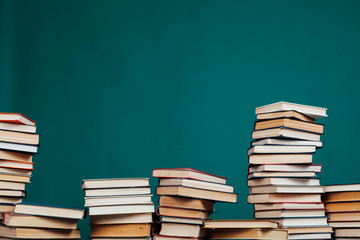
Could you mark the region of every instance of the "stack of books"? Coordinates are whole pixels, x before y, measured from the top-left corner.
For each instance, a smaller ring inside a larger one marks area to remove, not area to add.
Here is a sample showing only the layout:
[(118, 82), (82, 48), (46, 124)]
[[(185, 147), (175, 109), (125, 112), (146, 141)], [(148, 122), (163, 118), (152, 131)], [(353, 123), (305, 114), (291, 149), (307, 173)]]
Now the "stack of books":
[(77, 229), (78, 220), (83, 219), (85, 213), (84, 209), (65, 208), (65, 207), (21, 203), (16, 205), (12, 213), (4, 213), (3, 221), (3, 225), (0, 226), (0, 238), (3, 239), (79, 239), (81, 238), (79, 229)]
[(214, 204), (216, 201), (236, 203), (237, 194), (233, 193), (234, 188), (226, 184), (226, 178), (221, 177), (193, 169), (189, 168), (166, 168), (162, 169), (153, 169), (153, 177), (159, 178), (159, 185), (156, 190), (156, 194), (160, 196), (159, 201), (159, 205), (157, 212), (159, 219), (154, 228), (154, 240), (170, 240), (175, 238), (190, 239), (206, 237), (207, 233), (206, 229), (202, 228), (203, 220), (210, 219), (210, 215), (214, 212)]
[(234, 239), (255, 239), (288, 240), (288, 235), (287, 230), (279, 229), (279, 224), (275, 222), (264, 220), (204, 220), (204, 229), (208, 229), (211, 230), (209, 239), (213, 240)]
[(279, 223), (280, 227), (288, 229), (290, 239), (331, 239), (332, 228), (328, 226), (324, 205), (321, 200), (321, 195), (324, 191), (317, 176), (322, 166), (313, 164), (313, 155), (318, 147), (323, 147), (320, 138), (323, 133), (323, 125), (316, 123), (316, 119), (326, 117), (326, 108), (315, 107), (284, 102), (280, 102), (260, 107), (256, 109), (257, 118), (252, 135), (253, 141), (248, 151), (249, 164), (248, 179), (248, 184), (250, 188), (249, 203), (254, 204), (255, 218), (260, 219), (270, 219)]
[(91, 239), (102, 239), (107, 238), (116, 239), (124, 238), (128, 239), (133, 238), (138, 240), (151, 238), (152, 221), (153, 223), (152, 213), (154, 213), (154, 205), (151, 199), (152, 196), (148, 178), (122, 178), (118, 179), (103, 179), (83, 180), (82, 187), (85, 193), (85, 206), (89, 208), (89, 212), (91, 229)]
[(343, 240), (356, 239), (360, 239), (360, 184), (348, 184), (346, 185), (331, 185), (325, 186), (325, 193), (323, 199), (325, 203), (325, 208), (327, 209), (327, 213), (329, 225), (333, 227), (334, 231), (333, 239)]
[(25, 184), (30, 182), (30, 179), (33, 168), (33, 154), (37, 153), (39, 141), (39, 135), (36, 134), (36, 126), (34, 121), (20, 114), (12, 113), (0, 113), (0, 215), (1, 218), (4, 212), (13, 212), (16, 203), (20, 203), (26, 194), (25, 189)]

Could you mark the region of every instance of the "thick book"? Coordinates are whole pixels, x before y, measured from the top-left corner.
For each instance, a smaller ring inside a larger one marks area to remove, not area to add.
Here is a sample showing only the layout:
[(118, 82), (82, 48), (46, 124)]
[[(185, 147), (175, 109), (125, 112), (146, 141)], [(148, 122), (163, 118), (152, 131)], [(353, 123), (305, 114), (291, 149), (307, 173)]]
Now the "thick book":
[(327, 215), (329, 219), (327, 220), (330, 222), (348, 221), (360, 221), (360, 212), (355, 212), (356, 211), (352, 212), (328, 212)]
[(151, 235), (151, 224), (147, 223), (140, 223), (138, 224), (122, 224), (100, 225), (91, 225), (91, 238), (102, 237), (110, 237), (108, 238), (115, 237), (150, 237)]
[(89, 207), (94, 206), (102, 206), (130, 204), (151, 204), (152, 202), (151, 197), (153, 196), (150, 194), (147, 194), (143, 195), (134, 195), (114, 196), (110, 196), (90, 197), (85, 197), (85, 206)]
[(356, 201), (352, 202), (341, 202), (327, 203), (326, 206), (327, 212), (331, 213), (332, 212), (349, 212), (360, 211), (360, 201)]
[(160, 222), (177, 223), (189, 224), (198, 225), (203, 225), (203, 219), (193, 218), (186, 217), (182, 217), (164, 216), (160, 216)]
[(293, 209), (323, 209), (325, 208), (324, 203), (274, 203), (270, 204), (267, 203), (263, 204), (254, 204), (253, 206), (255, 211), (268, 210), (274, 210)]
[(0, 189), (17, 190), (19, 190), (24, 191), (25, 189), (25, 183), (17, 182), (1, 181), (0, 182)]
[(133, 214), (125, 214), (105, 215), (91, 216), (90, 220), (90, 224), (93, 225), (100, 225), (119, 224), (123, 224), (144, 223), (152, 223), (153, 221), (152, 213), (137, 213)]
[(325, 108), (312, 106), (293, 103), (291, 103), (282, 101), (280, 102), (274, 103), (266, 105), (259, 107), (256, 108), (256, 114), (284, 111), (296, 111), (301, 113), (314, 119), (322, 118), (327, 117), (326, 113), (327, 109)]
[(274, 229), (271, 230), (267, 229), (213, 229), (211, 233), (211, 235), (210, 239), (256, 239), (287, 240), (288, 238), (288, 234), (286, 230)]
[(287, 202), (292, 203), (290, 202), (297, 203), (320, 203), (321, 201), (321, 194), (312, 194), (314, 193), (308, 194), (297, 194), (287, 193), (283, 194), (279, 193), (275, 193), (273, 194), (252, 194), (248, 195), (248, 203), (272, 203)]
[(157, 235), (173, 236), (180, 237), (195, 237), (193, 238), (203, 237), (207, 236), (207, 230), (202, 228), (200, 225), (187, 224), (179, 223), (159, 222), (157, 222), (154, 227), (154, 234)]
[(180, 206), (184, 208), (191, 209), (199, 210), (210, 211), (214, 212), (214, 202), (212, 201), (200, 199), (190, 198), (186, 197), (172, 196), (160, 196), (159, 201), (159, 205), (162, 206), (172, 207), (176, 207)]
[(297, 234), (314, 233), (332, 233), (333, 231), (332, 227), (330, 226), (311, 226), (309, 227), (287, 227), (286, 230), (287, 230), (289, 234)]
[(275, 221), (279, 223), (280, 225), (280, 227), (299, 227), (304, 226), (308, 227), (313, 226), (328, 226), (327, 219), (326, 217), (312, 217), (308, 218), (304, 217), (305, 218), (288, 218), (276, 219), (272, 219), (272, 221)]
[(252, 179), (248, 180), (248, 185), (249, 187), (260, 186), (274, 185), (285, 186), (319, 186), (320, 184), (320, 179), (310, 178), (292, 178), (279, 177), (275, 178), (260, 178)]
[(0, 204), (0, 213), (9, 212), (13, 212), (15, 207), (15, 205), (13, 204)]
[(252, 179), (268, 177), (280, 177), (289, 178), (293, 177), (294, 178), (298, 177), (309, 178), (314, 178), (316, 177), (316, 173), (314, 172), (253, 172), (248, 174), (248, 179)]
[(321, 172), (322, 166), (322, 165), (305, 165), (298, 164), (300, 165), (290, 164), (265, 164), (261, 165), (250, 166), (248, 172), (250, 173), (255, 172), (259, 172), (263, 171), (268, 172), (317, 172), (317, 173)]
[(267, 193), (323, 193), (323, 186), (259, 186), (255, 187), (251, 187), (250, 189), (250, 193), (254, 194)]
[(190, 197), (199, 199), (203, 199), (215, 201), (225, 202), (236, 203), (237, 201), (237, 195), (238, 194), (215, 191), (185, 187), (181, 186), (158, 186), (156, 190), (156, 194), (158, 195), (177, 196)]
[(0, 122), (0, 129), (3, 130), (19, 132), (32, 133), (36, 133), (36, 126), (27, 125), (21, 124), (10, 123), (4, 122)]
[(250, 165), (259, 164), (311, 164), (312, 160), (313, 154), (255, 154), (249, 156), (249, 163)]
[(255, 141), (251, 142), (252, 147), (253, 146), (264, 145), (279, 145), (298, 146), (316, 146), (317, 148), (321, 148), (323, 145), (324, 144), (320, 141), (312, 141), (296, 140), (290, 139), (272, 138), (265, 138), (267, 139), (262, 139)]
[(337, 240), (339, 238), (337, 237), (350, 238), (360, 238), (360, 228), (340, 228), (338, 229), (334, 229), (334, 235)]
[(275, 222), (266, 220), (262, 220), (256, 219), (258, 220), (205, 220), (204, 223), (204, 228), (217, 229), (238, 229), (242, 228), (247, 229), (253, 229), (257, 228), (266, 229), (275, 229), (279, 228), (279, 224)]
[(28, 154), (16, 152), (3, 150), (0, 150), (0, 159), (7, 160), (17, 161), (21, 161), (32, 162), (32, 158), (33, 156), (32, 154)]
[(163, 179), (159, 179), (159, 186), (182, 186), (195, 188), (208, 190), (233, 193), (232, 192), (234, 191), (234, 187), (229, 185), (222, 184), (209, 182), (196, 180), (191, 179), (171, 178), (161, 178)]
[(22, 176), (31, 177), (32, 171), (33, 170), (28, 170), (13, 168), (4, 167), (0, 167), (0, 172), (6, 174), (13, 174)]
[(28, 175), (23, 175), (11, 173), (1, 173), (0, 171), (0, 181), (8, 181), (12, 182), (29, 183), (30, 181), (30, 176)]
[(83, 219), (85, 214), (85, 210), (83, 209), (76, 208), (72, 208), (60, 206), (44, 205), (29, 203), (23, 203), (15, 205), (14, 213), (18, 214), (22, 214), (40, 216), (54, 217), (63, 218), (79, 219)]
[(311, 154), (315, 153), (317, 147), (313, 146), (297, 146), (277, 145), (259, 145), (257, 146), (253, 146), (248, 149), (248, 155), (257, 154), (296, 154), (300, 153), (305, 154)]
[(328, 185), (324, 186), (325, 192), (351, 192), (360, 191), (360, 184), (339, 184), (337, 185)]
[(32, 154), (34, 154), (38, 153), (38, 146), (34, 145), (21, 144), (17, 143), (5, 142), (1, 141), (0, 144), (0, 149), (5, 150), (21, 152)]
[(103, 206), (97, 206), (89, 207), (89, 214), (90, 216), (97, 215), (107, 215), (122, 214), (126, 214), (147, 213), (151, 213), (155, 211), (154, 208), (154, 204), (136, 204), (132, 205), (123, 205)]
[(79, 229), (72, 230), (62, 229), (57, 229), (35, 228), (25, 228), (19, 227), (15, 228), (11, 227), (3, 226), (0, 225), (0, 236), (13, 239), (35, 239), (33, 238), (40, 239), (77, 239), (81, 238)]
[(293, 218), (300, 217), (325, 217), (325, 209), (285, 209), (281, 210), (273, 210), (259, 211), (255, 211), (254, 216), (256, 218), (276, 218), (295, 217)]
[(301, 130), (315, 133), (319, 134), (323, 134), (324, 126), (321, 124), (311, 123), (288, 118), (282, 118), (280, 119), (276, 119), (263, 121), (259, 121), (255, 122), (254, 130), (260, 130), (279, 127), (286, 127), (288, 128)]
[(33, 145), (38, 145), (39, 143), (39, 135), (31, 133), (27, 133), (15, 132), (10, 131), (0, 130), (0, 141), (14, 143), (26, 144)]
[(316, 120), (303, 114), (293, 110), (288, 110), (290, 111), (283, 111), (264, 113), (258, 114), (256, 115), (256, 119), (260, 121), (262, 120), (277, 119), (282, 118), (286, 118), (297, 119), (303, 121), (310, 122), (314, 123)]
[(360, 201), (360, 191), (355, 191), (353, 192), (326, 192), (324, 195), (324, 201), (328, 203), (329, 202), (347, 202)]
[(268, 129), (262, 130), (256, 130), (252, 132), (252, 139), (256, 139), (273, 138), (283, 138), (296, 139), (314, 141), (320, 141), (320, 134), (292, 129), (283, 127), (279, 127), (277, 128)]
[(22, 198), (10, 197), (1, 197), (0, 195), (0, 204), (17, 204), (21, 202), (22, 202)]
[(26, 196), (26, 192), (25, 191), (17, 190), (6, 190), (0, 189), (0, 196), (3, 197), (9, 197), (24, 198)]
[(164, 168), (160, 169), (154, 169), (152, 173), (153, 177), (162, 178), (185, 178), (198, 180), (212, 182), (224, 184), (226, 184), (226, 178), (215, 175), (197, 170), (190, 168)]
[(119, 179), (87, 179), (83, 180), (82, 187), (84, 189), (96, 189), (107, 188), (138, 187), (149, 187), (149, 179), (147, 178), (121, 178)]
[(85, 197), (91, 197), (110, 196), (131, 195), (138, 195), (151, 194), (151, 192), (150, 187), (133, 187), (129, 188), (113, 188), (93, 189), (85, 189)]
[(71, 219), (59, 218), (39, 216), (30, 215), (26, 215), (10, 213), (4, 213), (3, 224), (7, 226), (14, 227), (44, 228), (65, 229), (76, 229), (78, 220), (76, 219)]
[(159, 206), (157, 209), (157, 214), (161, 216), (165, 216), (182, 217), (192, 218), (203, 219), (209, 219), (212, 212), (206, 211), (195, 210), (191, 209), (181, 208), (169, 207)]
[(36, 122), (25, 116), (21, 114), (17, 113), (0, 113), (0, 122), (11, 123), (19, 124), (23, 124), (33, 126), (37, 125), (36, 124)]

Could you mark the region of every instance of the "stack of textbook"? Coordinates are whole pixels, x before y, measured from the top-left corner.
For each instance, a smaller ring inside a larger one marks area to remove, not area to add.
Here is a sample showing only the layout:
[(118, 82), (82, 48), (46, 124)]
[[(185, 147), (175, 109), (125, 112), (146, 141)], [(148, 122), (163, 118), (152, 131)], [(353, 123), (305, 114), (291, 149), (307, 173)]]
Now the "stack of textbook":
[(83, 209), (66, 208), (64, 207), (22, 203), (16, 205), (12, 213), (4, 213), (3, 225), (0, 226), (0, 238), (3, 239), (79, 239), (81, 238), (79, 229), (77, 229), (78, 220), (83, 219), (85, 213)]
[(91, 227), (91, 239), (103, 239), (112, 238), (116, 239), (124, 238), (128, 239), (133, 238), (137, 240), (142, 239), (146, 239), (151, 237), (152, 219), (152, 214), (154, 211), (154, 205), (151, 199), (151, 191), (148, 178), (123, 178), (119, 179), (104, 179), (84, 180), (82, 186), (85, 193), (85, 206), (89, 208), (90, 221)]
[(251, 239), (267, 239), (288, 240), (288, 234), (286, 230), (279, 229), (279, 224), (275, 222), (264, 220), (204, 220), (204, 228), (211, 230), (209, 239), (213, 240), (234, 239), (242, 239), (246, 240)]
[(345, 185), (333, 185), (325, 186), (325, 192), (324, 196), (325, 208), (327, 209), (327, 213), (329, 225), (334, 228), (334, 239), (342, 240), (353, 239), (360, 239), (360, 184), (347, 184)]
[(33, 164), (32, 160), (33, 154), (37, 153), (39, 141), (39, 135), (36, 134), (36, 127), (34, 121), (20, 114), (12, 113), (0, 113), (0, 216), (4, 212), (10, 212), (14, 210), (14, 204), (20, 203), (25, 196), (25, 184), (30, 182), (30, 179), (33, 168)]
[(290, 239), (330, 239), (332, 230), (328, 225), (324, 205), (321, 200), (323, 188), (317, 175), (321, 170), (321, 165), (314, 165), (312, 157), (318, 147), (323, 147), (319, 137), (323, 134), (323, 125), (316, 123), (316, 119), (326, 117), (326, 108), (315, 107), (284, 102), (280, 102), (260, 107), (256, 109), (257, 118), (252, 135), (253, 141), (248, 151), (249, 163), (248, 184), (250, 191), (248, 202), (254, 204), (255, 211), (254, 216), (258, 219), (270, 219), (279, 223), (280, 227), (288, 229)]
[(153, 177), (159, 178), (159, 185), (155, 193), (160, 196), (159, 201), (159, 206), (157, 209), (157, 214), (159, 217), (159, 222), (156, 223), (154, 229), (154, 240), (168, 240), (176, 238), (187, 239), (206, 237), (208, 232), (202, 228), (203, 220), (210, 219), (210, 215), (214, 212), (214, 202), (219, 201), (223, 202), (236, 203), (237, 194), (233, 193), (234, 188), (226, 184), (226, 178), (221, 177), (193, 169), (187, 168), (172, 168), (168, 169), (153, 169)]

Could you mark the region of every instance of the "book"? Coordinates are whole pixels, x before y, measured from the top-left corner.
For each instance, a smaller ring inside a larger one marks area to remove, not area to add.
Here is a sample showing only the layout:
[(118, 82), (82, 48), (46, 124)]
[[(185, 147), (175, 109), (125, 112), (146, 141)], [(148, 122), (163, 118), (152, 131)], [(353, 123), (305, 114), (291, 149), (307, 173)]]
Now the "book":
[(15, 205), (14, 213), (19, 214), (29, 215), (42, 216), (53, 217), (64, 218), (79, 219), (83, 219), (85, 214), (85, 210), (83, 209), (75, 208), (71, 208), (60, 206), (42, 205), (30, 203), (23, 203)]
[(33, 238), (40, 239), (77, 239), (81, 238), (79, 229), (72, 230), (62, 229), (57, 229), (35, 228), (19, 228), (21, 227), (15, 228), (11, 227), (3, 226), (0, 225), (0, 236), (9, 238), (14, 239), (35, 239)]
[(248, 155), (257, 154), (281, 154), (288, 153), (286, 154), (301, 153), (308, 153), (310, 154), (315, 153), (317, 147), (313, 146), (300, 146), (280, 145), (259, 145), (257, 146), (252, 146), (252, 147), (248, 149)]
[(328, 185), (324, 186), (325, 193), (326, 192), (353, 192), (360, 191), (360, 184), (341, 184), (337, 185)]
[(14, 161), (10, 160), (1, 160), (0, 158), (0, 167), (3, 168), (11, 168), (27, 170), (33, 170), (33, 164), (35, 163), (31, 162)]
[(4, 122), (0, 122), (0, 129), (3, 130), (19, 132), (32, 133), (36, 133), (36, 126), (27, 125), (21, 124), (17, 124)]
[(293, 218), (300, 217), (325, 217), (325, 209), (298, 209), (285, 209), (281, 210), (273, 210), (259, 211), (255, 211), (255, 215), (254, 213), (255, 218), (276, 218), (295, 217)]
[(91, 189), (108, 188), (112, 188), (133, 187), (149, 187), (149, 179), (147, 178), (122, 178), (118, 179), (91, 179), (87, 180), (87, 179), (83, 180), (82, 188), (85, 189)]
[(162, 178), (185, 178), (199, 180), (218, 183), (225, 184), (226, 184), (226, 178), (218, 176), (208, 173), (193, 169), (189, 168), (163, 168), (161, 169), (154, 169), (152, 173), (153, 177)]
[(325, 208), (324, 203), (274, 203), (270, 204), (266, 203), (267, 204), (254, 204), (254, 209), (255, 211), (268, 210), (273, 210), (292, 209), (323, 209)]
[(176, 207), (180, 206), (184, 208), (191, 209), (199, 210), (210, 211), (214, 212), (214, 203), (213, 201), (198, 199), (185, 197), (171, 196), (160, 196), (159, 201), (159, 205), (162, 206), (172, 207)]
[(261, 186), (251, 187), (250, 189), (250, 193), (254, 194), (267, 193), (323, 193), (323, 186), (278, 186), (275, 185), (271, 186)]
[(18, 190), (24, 191), (25, 189), (25, 183), (17, 182), (0, 181), (0, 189)]
[(199, 218), (180, 217), (167, 216), (160, 216), (160, 220), (161, 222), (176, 223), (192, 224), (197, 225), (203, 225), (203, 219)]
[(37, 125), (36, 124), (36, 122), (25, 116), (21, 114), (17, 113), (0, 113), (0, 122), (10, 123), (23, 124), (33, 126)]
[(312, 239), (310, 240), (317, 239), (323, 239), (321, 240), (328, 239), (332, 239), (331, 234), (332, 233), (305, 233), (303, 234), (289, 234), (288, 240), (289, 239), (293, 240), (297, 240)]
[(159, 179), (159, 186), (182, 186), (195, 188), (208, 190), (233, 193), (232, 192), (234, 191), (234, 187), (228, 185), (215, 183), (190, 179), (170, 178), (162, 178), (164, 179)]
[(26, 215), (10, 213), (8, 212), (9, 213), (4, 213), (3, 224), (10, 227), (20, 227), (39, 228), (43, 228), (66, 229), (76, 229), (77, 227), (77, 219), (70, 219), (58, 218), (38, 216), (30, 215)]
[(265, 138), (267, 139), (262, 139), (255, 141), (251, 142), (251, 146), (266, 145), (280, 145), (299, 146), (316, 146), (317, 148), (321, 148), (323, 145), (324, 144), (320, 141), (309, 141), (299, 140), (287, 139), (269, 138)]
[(326, 206), (327, 212), (331, 213), (332, 212), (349, 212), (360, 211), (360, 202), (335, 202), (333, 203), (327, 203)]
[(249, 187), (260, 186), (274, 185), (285, 186), (319, 186), (320, 184), (320, 180), (315, 178), (291, 178), (279, 177), (275, 177), (273, 178), (260, 178), (252, 179), (248, 180), (248, 185)]
[(1, 173), (0, 171), (0, 181), (4, 181), (17, 182), (26, 183), (30, 182), (30, 176), (23, 175), (11, 173)]
[(134, 213), (132, 214), (141, 213), (150, 213), (154, 212), (154, 204), (135, 204), (133, 205), (124, 205), (104, 206), (95, 206), (89, 207), (89, 214), (90, 216), (95, 215), (106, 215), (123, 214), (127, 214)]
[(0, 141), (14, 143), (26, 144), (33, 145), (38, 145), (39, 143), (39, 135), (31, 133), (26, 133), (16, 132), (10, 131), (0, 130)]
[(27, 176), (31, 177), (32, 171), (33, 170), (27, 170), (12, 168), (4, 167), (0, 167), (0, 172), (4, 174), (13, 174), (23, 176)]
[(26, 194), (24, 191), (18, 190), (6, 190), (0, 189), (0, 196), (3, 197), (11, 197), (24, 198)]
[(328, 221), (329, 225), (334, 228), (360, 228), (360, 221), (338, 221), (340, 222), (332, 221)]
[(312, 203), (319, 203), (321, 202), (321, 198), (320, 194), (297, 194), (287, 193), (283, 194), (277, 193), (273, 193), (275, 194), (252, 194), (248, 195), (248, 203), (274, 203), (285, 202)]
[(162, 223), (157, 223), (154, 228), (154, 233), (157, 234), (166, 236), (170, 236), (191, 237), (196, 237), (194, 238), (200, 237), (204, 237), (208, 234), (207, 233), (206, 229), (202, 229), (200, 225), (186, 224), (178, 223), (160, 222)]
[(255, 154), (249, 156), (249, 163), (250, 165), (257, 164), (311, 164), (313, 155), (311, 154)]
[(315, 173), (321, 172), (322, 166), (323, 165), (298, 165), (292, 164), (294, 165), (288, 164), (269, 164), (263, 165), (265, 164), (261, 165), (257, 165), (251, 166), (249, 168), (249, 173), (256, 172), (264, 171), (269, 172), (317, 172)]
[(256, 114), (268, 113), (272, 112), (285, 111), (296, 111), (301, 113), (311, 118), (315, 119), (327, 117), (326, 111), (327, 109), (326, 108), (311, 106), (292, 103), (282, 101), (275, 103), (259, 107), (256, 108)]
[(0, 213), (9, 212), (13, 212), (15, 207), (15, 205), (13, 204), (0, 204)]
[(287, 240), (288, 238), (288, 234), (286, 230), (272, 229), (273, 230), (265, 229), (266, 230), (260, 229), (215, 229), (213, 230), (212, 230), (210, 239), (256, 239)]
[(150, 237), (151, 235), (151, 224), (147, 223), (142, 223), (140, 224), (122, 224), (100, 225), (92, 225), (91, 228), (91, 238), (100, 237)]
[(269, 177), (280, 177), (289, 178), (294, 177), (292, 178), (299, 177), (308, 178), (312, 178), (316, 177), (316, 173), (314, 172), (253, 172), (248, 174), (248, 179), (260, 178)]
[(28, 154), (16, 152), (8, 151), (4, 150), (0, 150), (0, 159), (7, 160), (28, 162), (32, 162), (32, 158), (33, 156), (32, 154)]
[(151, 197), (153, 196), (150, 194), (146, 194), (144, 195), (134, 195), (114, 196), (110, 196), (90, 197), (85, 197), (85, 206), (89, 207), (94, 206), (105, 206), (112, 205), (133, 204), (151, 204), (152, 202)]
[(93, 225), (100, 225), (117, 224), (121, 224), (142, 223), (152, 223), (153, 221), (152, 213), (138, 213), (134, 214), (121, 214), (107, 215), (91, 216), (90, 220), (90, 224)]
[(110, 188), (90, 189), (85, 189), (85, 196), (88, 197), (107, 196), (111, 196), (130, 195), (138, 195), (151, 194), (150, 187), (133, 187), (129, 188)]
[(272, 128), (283, 127), (294, 129), (296, 129), (319, 134), (323, 134), (324, 126), (321, 124), (306, 122), (288, 118), (281, 118), (279, 119), (275, 119), (255, 122), (254, 130), (259, 130), (268, 129)]
[(202, 238), (186, 237), (169, 236), (155, 235), (153, 236), (153, 240), (205, 240), (208, 238)]
[(324, 201), (328, 203), (329, 202), (347, 202), (356, 201), (360, 201), (360, 191), (358, 192), (326, 192), (324, 195)]
[(288, 110), (290, 111), (282, 111), (265, 113), (261, 113), (256, 115), (256, 119), (259, 120), (267, 120), (272, 119), (287, 118), (296, 119), (308, 122), (310, 122), (314, 123), (316, 120), (303, 114), (293, 110)]
[(327, 219), (326, 217), (312, 217), (308, 218), (304, 217), (305, 218), (287, 218), (273, 219), (271, 220), (279, 223), (281, 227), (291, 227), (310, 226), (328, 226)]
[(0, 195), (0, 204), (17, 204), (21, 202), (22, 200), (22, 198), (10, 197), (1, 197)]
[(327, 214), (329, 222), (333, 222), (348, 221), (360, 221), (360, 212), (355, 212), (355, 211), (353, 212), (328, 212)]
[(320, 141), (320, 134), (315, 134), (315, 133), (297, 130), (283, 127), (279, 127), (277, 128), (268, 129), (262, 130), (256, 130), (252, 132), (252, 139), (256, 139), (273, 138), (286, 138), (303, 140), (316, 141)]
[(31, 154), (35, 154), (38, 153), (38, 146), (33, 145), (19, 144), (18, 143), (2, 142), (1, 140), (0, 145), (0, 149), (5, 150), (14, 151), (23, 152)]
[(257, 228), (266, 229), (275, 229), (279, 228), (279, 224), (275, 222), (266, 220), (260, 220), (256, 219), (258, 220), (204, 220), (204, 228), (216, 229), (220, 228), (221, 229), (230, 229), (234, 228), (238, 229), (242, 228), (249, 229)]
[(339, 229), (334, 229), (334, 235), (336, 239), (339, 237), (349, 238), (350, 237), (355, 237), (360, 238), (360, 228), (337, 228)]
[(206, 190), (186, 187), (180, 186), (158, 186), (156, 189), (156, 194), (159, 195), (177, 196), (190, 197), (199, 199), (203, 199), (217, 201), (236, 203), (237, 201), (237, 194), (224, 192)]
[(170, 207), (159, 206), (157, 209), (157, 214), (163, 216), (183, 217), (188, 218), (207, 219), (209, 219), (212, 212), (206, 211), (195, 210), (191, 209)]
[(313, 226), (311, 227), (287, 227), (286, 230), (287, 230), (289, 234), (296, 234), (313, 233), (332, 233), (333, 231), (332, 227), (330, 226)]

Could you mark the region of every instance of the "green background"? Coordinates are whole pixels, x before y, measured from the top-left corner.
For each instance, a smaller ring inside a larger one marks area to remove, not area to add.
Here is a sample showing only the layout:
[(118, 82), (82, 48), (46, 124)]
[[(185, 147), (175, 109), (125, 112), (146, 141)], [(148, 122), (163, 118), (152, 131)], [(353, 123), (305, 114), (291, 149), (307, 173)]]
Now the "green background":
[[(359, 182), (358, 138), (360, 130), (356, 123), (359, 119), (360, 37), (360, 1), (278, 1), (274, 0), (264, 1), (187, 1), (141, 1), (137, 0), (121, 1), (27, 1), (1, 0), (0, 75), (0, 103), (2, 112), (20, 112), (37, 121), (41, 147), (40, 154), (35, 156), (35, 167), (32, 182), (28, 187), (28, 201), (83, 207), (82, 179), (95, 178), (151, 177), (151, 169), (165, 167), (190, 167), (227, 177), (229, 184), (235, 185), (239, 204), (218, 203), (215, 218), (252, 218), (252, 207), (245, 202), (248, 190), (246, 185), (247, 163), (246, 151), (250, 143), (256, 107), (282, 100), (328, 108), (329, 118), (320, 121), (325, 124), (324, 147), (315, 156), (315, 162), (323, 164), (322, 184)], [(81, 223), (83, 238), (88, 236), (89, 228), (87, 219)], [(157, 182), (151, 179), (153, 190)]]

